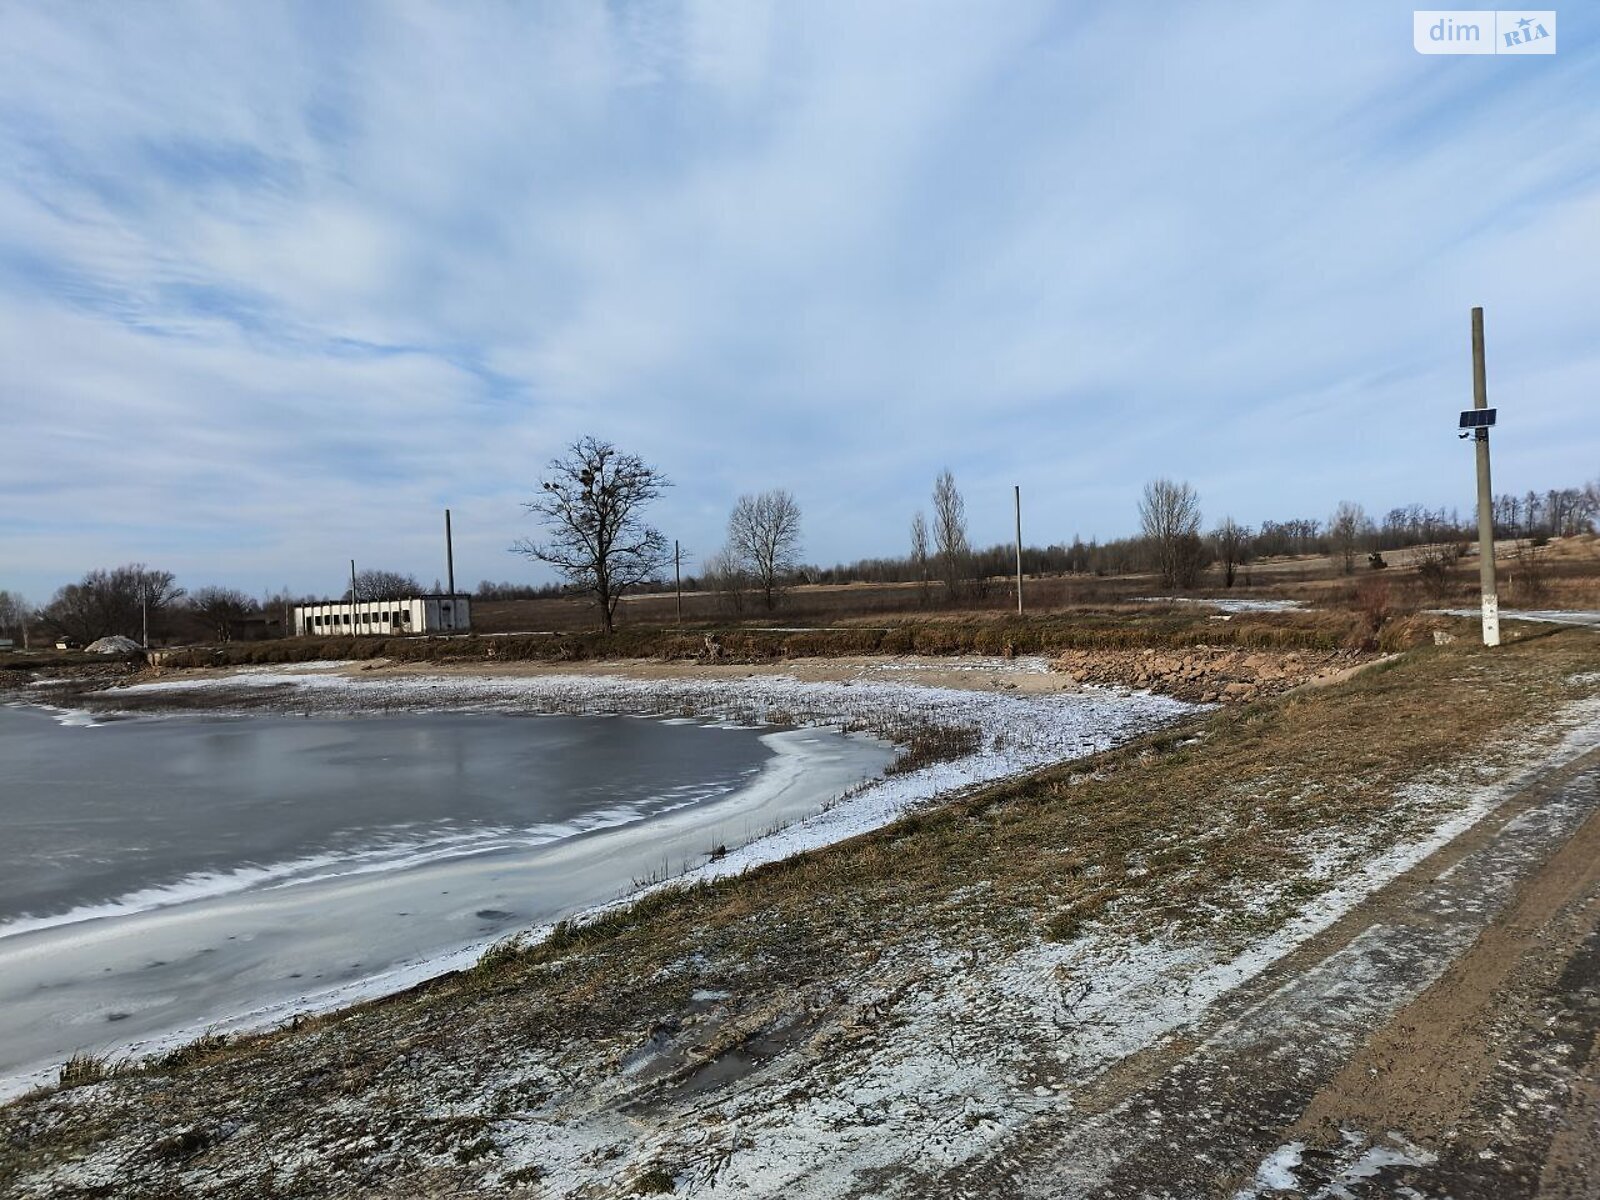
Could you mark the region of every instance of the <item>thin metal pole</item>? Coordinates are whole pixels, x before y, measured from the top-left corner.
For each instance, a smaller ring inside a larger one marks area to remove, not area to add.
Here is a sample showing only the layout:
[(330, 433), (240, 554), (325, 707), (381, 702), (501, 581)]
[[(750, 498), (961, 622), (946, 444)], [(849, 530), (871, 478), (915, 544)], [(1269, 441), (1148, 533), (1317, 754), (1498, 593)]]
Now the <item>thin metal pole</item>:
[[(1483, 643), (1489, 647), (1499, 646), (1500, 640), (1494, 546), (1489, 436), (1488, 427), (1475, 429), (1475, 447), (1478, 496), (1478, 522)], [(1474, 409), (1487, 409), (1487, 399), (1483, 308), (1475, 307), (1471, 310), (1472, 334)]]
[(681, 555), (679, 542), (675, 538), (674, 545), (675, 584), (677, 611), (677, 623), (681, 627), (683, 619), (681, 574)]
[(453, 541), (451, 525), (451, 514), (448, 507), (445, 511), (445, 527), (447, 547), (447, 572), (449, 593), (453, 599), (455, 592), (453, 565)]
[(1023, 612), (1023, 585), (1022, 540), (1020, 508), (1020, 485), (1014, 485), (1015, 518), (1016, 526), (1016, 567), (1017, 589), (1017, 610), (1019, 617)]

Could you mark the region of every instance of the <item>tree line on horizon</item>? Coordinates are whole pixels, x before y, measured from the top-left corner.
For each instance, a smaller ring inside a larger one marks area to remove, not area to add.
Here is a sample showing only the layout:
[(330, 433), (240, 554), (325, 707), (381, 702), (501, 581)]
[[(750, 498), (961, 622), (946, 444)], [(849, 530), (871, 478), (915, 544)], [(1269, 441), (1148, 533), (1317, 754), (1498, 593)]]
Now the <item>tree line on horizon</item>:
[[(1138, 503), (1139, 531), (1126, 537), (1022, 547), (1022, 571), (1028, 576), (1158, 574), (1165, 589), (1191, 590), (1215, 566), (1223, 587), (1231, 587), (1252, 561), (1295, 555), (1329, 555), (1351, 574), (1364, 555), (1370, 567), (1381, 568), (1385, 551), (1422, 546), (1442, 547), (1433, 569), (1443, 572), (1477, 535), (1475, 515), (1417, 505), (1392, 508), (1375, 520), (1357, 503), (1345, 501), (1327, 518), (1292, 517), (1243, 526), (1228, 515), (1205, 531), (1198, 493), (1189, 483), (1162, 478), (1146, 483)], [(910, 518), (907, 553), (821, 567), (800, 562), (802, 510), (792, 493), (783, 488), (739, 496), (729, 516), (725, 544), (681, 580), (686, 590), (715, 592), (735, 616), (753, 605), (775, 611), (788, 587), (804, 583), (916, 584), (920, 604), (977, 602), (1016, 569), (1016, 548), (1010, 542), (975, 548), (970, 544), (964, 498), (948, 468), (935, 477), (930, 516), (919, 510)], [(585, 436), (548, 463), (535, 497), (524, 505), (547, 535), (515, 541), (512, 551), (551, 566), (564, 581), (541, 586), (483, 580), (472, 594), (481, 601), (591, 596), (608, 632), (623, 594), (672, 590), (675, 547), (644, 519), (646, 509), (671, 483), (660, 470), (600, 439)], [(91, 571), (35, 611), (17, 594), (0, 590), (0, 636), (26, 642), (29, 626), (85, 644), (106, 635), (159, 639), (198, 634), (227, 642), (248, 622), (326, 597), (292, 595), (287, 588), (258, 600), (237, 589), (211, 585), (186, 593), (172, 573), (136, 563)], [(1519, 557), (1551, 538), (1593, 532), (1600, 517), (1599, 479), (1585, 486), (1502, 494), (1493, 499), (1495, 537), (1519, 541)], [(344, 584), (339, 599), (393, 600), (424, 592), (414, 574), (372, 568)]]

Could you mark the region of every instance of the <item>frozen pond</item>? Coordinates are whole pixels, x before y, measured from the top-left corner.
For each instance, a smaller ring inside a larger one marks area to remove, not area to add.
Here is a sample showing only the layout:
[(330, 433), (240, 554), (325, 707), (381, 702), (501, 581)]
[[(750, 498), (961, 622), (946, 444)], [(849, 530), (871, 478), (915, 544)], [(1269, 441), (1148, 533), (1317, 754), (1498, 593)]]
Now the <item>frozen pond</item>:
[(644, 877), (700, 861), (718, 844), (736, 845), (818, 807), (887, 764), (893, 752), (878, 741), (815, 730), (772, 731), (626, 717), (440, 713), (369, 716), (168, 717), (71, 724), (31, 707), (0, 709), (0, 1015), (0, 1077), (18, 1078), (83, 1050), (102, 1051), (268, 1015), (434, 974), (453, 951), (463, 963), (489, 940), (616, 897)]

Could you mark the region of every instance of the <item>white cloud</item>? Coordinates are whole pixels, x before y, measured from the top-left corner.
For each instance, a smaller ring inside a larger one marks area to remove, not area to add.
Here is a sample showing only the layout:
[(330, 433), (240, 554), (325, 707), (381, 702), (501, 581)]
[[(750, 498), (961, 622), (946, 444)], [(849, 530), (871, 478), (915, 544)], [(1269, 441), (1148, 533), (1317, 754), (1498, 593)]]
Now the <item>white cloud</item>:
[(1192, 478), (1212, 515), (1319, 514), (1347, 495), (1371, 506), (1471, 499), (1449, 418), (1464, 396), (1467, 307), (1489, 306), (1492, 385), (1505, 400), (1497, 478), (1520, 490), (1591, 475), (1600, 437), (1588, 423), (1594, 362), (1584, 318), (1600, 307), (1599, 182), (1586, 155), (1600, 130), (1593, 57), (1576, 39), (1540, 61), (1423, 58), (1380, 6), (1341, 10), (1338, 37), (1298, 8), (765, 4), (171, 7), (152, 10), (9, 5), (0, 16), (0, 379), (7, 427), (34, 448), (0, 493), (21, 515), (0, 529), (0, 569), (37, 594), (100, 563), (138, 556), (256, 586), (334, 587), (325, 565), (353, 554), (431, 576), (437, 507), (458, 505), (474, 578), (526, 571), (501, 548), (524, 529), (516, 504), (544, 460), (581, 432), (609, 435), (661, 463), (680, 483), (660, 507), (662, 525), (705, 554), (734, 495), (766, 486), (790, 486), (808, 510), (807, 550), (821, 560), (896, 550), (937, 469), (949, 463), (968, 490), (978, 541), (1004, 537), (1010, 483), (1023, 483), (1040, 540), (1125, 531), (1143, 478), (1161, 472)]

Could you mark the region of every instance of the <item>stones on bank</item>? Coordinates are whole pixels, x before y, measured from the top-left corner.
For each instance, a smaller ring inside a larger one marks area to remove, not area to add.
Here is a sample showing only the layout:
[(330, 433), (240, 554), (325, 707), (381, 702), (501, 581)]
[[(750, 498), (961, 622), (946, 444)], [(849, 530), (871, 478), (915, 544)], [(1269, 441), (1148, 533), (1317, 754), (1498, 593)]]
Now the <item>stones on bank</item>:
[(1306, 684), (1327, 680), (1373, 658), (1357, 650), (1273, 652), (1200, 645), (1179, 650), (1133, 649), (1068, 650), (1053, 660), (1050, 667), (1078, 684), (1135, 688), (1198, 703), (1242, 703), (1283, 693)]

